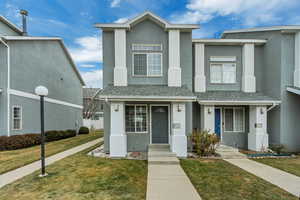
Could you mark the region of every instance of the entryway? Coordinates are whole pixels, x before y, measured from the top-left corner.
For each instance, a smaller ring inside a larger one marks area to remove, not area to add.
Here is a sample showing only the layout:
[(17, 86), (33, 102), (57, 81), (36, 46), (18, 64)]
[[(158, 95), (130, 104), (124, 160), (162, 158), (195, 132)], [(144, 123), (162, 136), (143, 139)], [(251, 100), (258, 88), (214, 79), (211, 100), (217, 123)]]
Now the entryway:
[(169, 106), (165, 105), (151, 105), (151, 143), (154, 144), (168, 144), (169, 142)]

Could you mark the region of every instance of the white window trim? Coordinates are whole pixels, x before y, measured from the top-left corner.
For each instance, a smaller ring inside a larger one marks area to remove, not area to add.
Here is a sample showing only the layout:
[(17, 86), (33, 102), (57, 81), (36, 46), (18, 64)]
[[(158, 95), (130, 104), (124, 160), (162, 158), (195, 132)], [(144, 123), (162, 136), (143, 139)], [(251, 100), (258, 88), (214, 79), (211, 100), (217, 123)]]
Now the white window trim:
[(215, 62), (236, 62), (236, 56), (210, 56), (210, 61)]
[[(23, 125), (22, 120), (22, 106), (17, 105), (13, 105), (12, 108), (12, 130), (22, 130), (23, 126), (22, 123)], [(14, 109), (16, 108), (20, 108), (20, 128), (15, 128), (14, 125), (14, 119), (15, 121), (14, 113)]]
[[(210, 74), (209, 80), (210, 78), (210, 84), (224, 84), (229, 85), (236, 84), (237, 82), (237, 66), (235, 62), (210, 62), (210, 72), (209, 76)], [(224, 83), (223, 80), (223, 65), (225, 64), (234, 64), (235, 66), (236, 71), (235, 72), (235, 82), (233, 83)], [(211, 73), (212, 73), (211, 69), (212, 65), (222, 65), (221, 81), (221, 83), (218, 83), (212, 82), (211, 77)]]
[(148, 118), (148, 105), (146, 104), (125, 104), (125, 110), (126, 108), (126, 106), (134, 106), (135, 110), (134, 108), (134, 119), (136, 120), (136, 106), (142, 106), (146, 107), (146, 131), (137, 132), (136, 129), (136, 121), (133, 122), (135, 122), (135, 132), (130, 131), (126, 131), (126, 110), (125, 111), (124, 113), (125, 117), (124, 115), (125, 123), (125, 132), (128, 134), (132, 133), (135, 134), (144, 134), (148, 133), (148, 125), (149, 127)]
[[(151, 44), (137, 43), (132, 43), (131, 48), (132, 51), (136, 51), (147, 52), (151, 51), (149, 52), (161, 52), (163, 47), (162, 44)], [(134, 45), (138, 45), (151, 46), (159, 46), (160, 48), (161, 49), (156, 51), (148, 50), (136, 50), (132, 47), (134, 47)]]
[[(137, 77), (162, 77), (163, 75), (163, 56), (161, 52), (134, 52), (132, 55), (132, 76)], [(148, 55), (150, 54), (160, 54), (161, 56), (161, 73), (158, 75), (149, 75), (148, 64)], [(146, 59), (147, 59), (146, 61), (147, 65), (146, 69), (147, 71), (147, 75), (135, 75), (134, 72), (134, 55), (136, 55), (137, 54), (146, 54)]]
[[(224, 132), (239, 133), (245, 132), (245, 108), (243, 107), (227, 107), (225, 108), (224, 109)], [(241, 109), (243, 112), (243, 130), (239, 131), (234, 130), (235, 128), (235, 110), (238, 110), (236, 109)], [(233, 131), (227, 131), (226, 128), (226, 109), (232, 109), (233, 111)]]

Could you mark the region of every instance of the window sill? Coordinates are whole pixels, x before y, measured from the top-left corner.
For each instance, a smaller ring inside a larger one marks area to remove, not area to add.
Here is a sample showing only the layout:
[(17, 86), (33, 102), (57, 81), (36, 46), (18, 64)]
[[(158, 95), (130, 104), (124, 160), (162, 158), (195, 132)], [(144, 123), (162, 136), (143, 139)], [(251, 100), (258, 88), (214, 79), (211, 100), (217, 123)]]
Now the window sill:
[(134, 75), (131, 77), (138, 78), (160, 78), (164, 76), (162, 75), (158, 75), (154, 76), (153, 74), (153, 76), (141, 75)]
[(126, 134), (148, 134), (148, 132), (126, 132)]

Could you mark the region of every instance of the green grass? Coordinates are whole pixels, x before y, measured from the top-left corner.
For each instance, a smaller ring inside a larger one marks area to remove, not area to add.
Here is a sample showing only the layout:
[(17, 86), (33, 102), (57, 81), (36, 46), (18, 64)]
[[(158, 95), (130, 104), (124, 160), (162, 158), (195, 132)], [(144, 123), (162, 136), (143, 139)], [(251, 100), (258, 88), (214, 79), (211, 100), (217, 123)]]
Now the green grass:
[[(0, 151), (0, 174), (2, 174), (6, 172), (17, 168), (33, 162), (40, 159), (40, 146), (38, 145), (33, 147), (15, 150), (7, 151)], [(101, 131), (96, 131), (96, 132), (85, 135), (81, 135), (74, 137), (61, 140), (52, 142), (46, 144), (46, 156), (49, 156), (63, 151), (71, 148), (85, 143), (101, 137), (103, 136), (103, 132)]]
[(14, 199), (15, 200), (39, 200), (43, 199), (68, 200), (95, 200), (140, 200), (145, 199), (146, 194), (147, 172), (147, 165), (146, 161), (128, 160), (115, 160), (103, 158), (98, 158), (85, 155), (95, 147), (94, 147), (64, 159), (53, 164), (46, 168), (46, 170), (49, 175), (43, 179), (38, 177), (39, 172), (36, 172), (0, 189), (0, 200)]
[(293, 158), (270, 158), (256, 159), (252, 159), (254, 160), (261, 163), (266, 164), (271, 166), (282, 170), (287, 172), (291, 173), (300, 177), (300, 156), (298, 155), (297, 157)]
[(189, 159), (185, 160), (181, 160), (181, 165), (189, 177), (196, 189), (199, 193), (203, 200), (241, 200), (239, 199), (248, 200), (297, 200), (297, 198), (281, 189), (245, 171), (222, 160), (204, 160)]

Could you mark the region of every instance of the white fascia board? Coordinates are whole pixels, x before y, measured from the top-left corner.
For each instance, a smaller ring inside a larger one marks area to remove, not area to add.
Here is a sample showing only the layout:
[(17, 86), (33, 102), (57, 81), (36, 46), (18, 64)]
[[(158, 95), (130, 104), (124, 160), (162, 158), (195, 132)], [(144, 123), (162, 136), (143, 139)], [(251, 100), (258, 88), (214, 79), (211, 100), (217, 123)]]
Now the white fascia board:
[(293, 88), (291, 87), (287, 87), (287, 91), (300, 95), (300, 89)]
[(105, 28), (103, 29), (108, 28), (116, 29), (119, 28), (124, 28), (128, 29), (131, 27), (127, 24), (121, 23), (96, 23), (94, 26), (97, 28)]
[(281, 103), (281, 101), (262, 101), (264, 100), (258, 101), (224, 101), (208, 100), (198, 100), (198, 103), (202, 105), (272, 105), (277, 104), (277, 105)]
[(133, 101), (139, 101), (143, 100), (150, 101), (185, 101), (196, 101), (196, 97), (184, 97), (176, 96), (172, 97), (166, 96), (131, 96), (103, 96), (99, 99), (104, 100), (120, 100), (124, 101), (128, 100)]
[(193, 39), (192, 42), (195, 43), (202, 43), (210, 45), (242, 45), (248, 43), (259, 45), (262, 45), (266, 43), (267, 41), (268, 40), (254, 39)]
[(39, 37), (23, 36), (4, 36), (2, 37), (6, 40), (61, 40), (61, 38), (59, 37)]
[(4, 22), (6, 24), (11, 28), (17, 32), (21, 34), (24, 32), (21, 30), (21, 29), (11, 22), (6, 18), (5, 17), (0, 15), (0, 21)]

